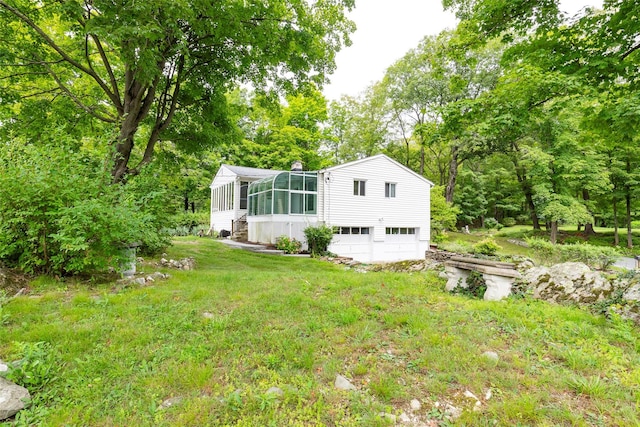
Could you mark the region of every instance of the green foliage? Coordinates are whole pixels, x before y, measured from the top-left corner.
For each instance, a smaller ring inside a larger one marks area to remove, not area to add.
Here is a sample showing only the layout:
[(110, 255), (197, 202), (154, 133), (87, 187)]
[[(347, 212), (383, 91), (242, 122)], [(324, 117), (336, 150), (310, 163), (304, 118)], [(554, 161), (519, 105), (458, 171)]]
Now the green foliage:
[(491, 256), (496, 254), (498, 250), (502, 250), (501, 246), (492, 238), (490, 237), (484, 239), (473, 245), (473, 249), (474, 253), (477, 253)]
[(503, 228), (503, 224), (499, 223), (495, 218), (486, 218), (484, 221), (484, 227), (487, 229), (494, 229), (499, 230)]
[(504, 217), (502, 221), (502, 225), (506, 227), (511, 227), (515, 225), (516, 225), (516, 219), (511, 217)]
[(537, 258), (547, 264), (567, 262), (582, 262), (594, 268), (605, 269), (615, 262), (616, 259), (620, 257), (618, 250), (612, 247), (600, 246), (596, 246), (585, 243), (561, 244), (553, 244), (547, 241), (536, 238), (526, 238), (525, 241), (534, 252)]
[(467, 296), (473, 298), (479, 299), (483, 299), (485, 293), (487, 288), (485, 281), (481, 273), (472, 270), (466, 280), (466, 287), (460, 286), (460, 285), (453, 289), (453, 293)]
[(50, 344), (45, 342), (16, 342), (12, 344), (15, 348), (17, 362), (9, 364), (9, 369), (7, 373), (6, 378), (26, 388), (32, 393), (36, 393), (43, 392), (52, 383), (58, 379), (58, 374), (61, 368), (57, 359), (56, 352)]
[(201, 236), (205, 234), (209, 231), (209, 216), (208, 212), (198, 212), (194, 213), (190, 212), (182, 212), (172, 216), (168, 223), (172, 224), (166, 230), (169, 235), (174, 236), (187, 236), (191, 235), (196, 236)]
[(17, 143), (7, 143), (0, 154), (0, 259), (5, 265), (33, 273), (72, 274), (103, 271), (119, 265), (120, 248), (134, 242), (151, 251), (157, 251), (169, 242), (159, 233), (163, 220), (163, 193), (153, 186), (153, 177), (144, 172), (127, 186), (110, 185), (108, 173), (82, 155), (57, 146), (48, 146), (45, 150), (29, 145), (21, 146)]
[(487, 210), (487, 201), (482, 183), (481, 176), (473, 171), (464, 168), (459, 172), (458, 188), (455, 194), (454, 202), (459, 208), (458, 220), (464, 224), (472, 224), (486, 214)]
[(447, 202), (444, 196), (444, 188), (441, 186), (434, 186), (431, 190), (430, 210), (431, 216), (431, 229), (434, 241), (435, 241), (447, 230), (454, 230), (456, 226), (457, 216), (460, 211), (459, 208), (450, 203)]
[(46, 0), (38, 4), (30, 2), (0, 2), (0, 39), (12, 42), (0, 44), (0, 54), (4, 64), (0, 72), (0, 106), (6, 105), (22, 114), (20, 98), (46, 103), (65, 103), (71, 121), (88, 116), (111, 127), (114, 136), (107, 144), (121, 156), (113, 156), (113, 174), (116, 181), (124, 180), (129, 172), (137, 173), (151, 160), (159, 140), (170, 141), (191, 152), (210, 146), (234, 131), (235, 124), (230, 121), (224, 95), (233, 84), (250, 83), (259, 88), (272, 87), (272, 95), (323, 83), (334, 66), (336, 52), (349, 42), (349, 34), (356, 28), (345, 15), (354, 5), (353, 0), (329, 1), (294, 1), (275, 0), (265, 3), (243, 2), (158, 1), (117, 3), (100, 1), (91, 6), (68, 0), (58, 1)]
[(295, 254), (300, 252), (302, 246), (301, 242), (294, 238), (291, 238), (285, 235), (281, 235), (276, 240), (276, 249), (284, 251), (287, 254)]
[(334, 235), (334, 229), (331, 227), (323, 224), (318, 226), (310, 226), (305, 228), (304, 232), (307, 242), (309, 250), (312, 256), (318, 256), (323, 255), (327, 252)]

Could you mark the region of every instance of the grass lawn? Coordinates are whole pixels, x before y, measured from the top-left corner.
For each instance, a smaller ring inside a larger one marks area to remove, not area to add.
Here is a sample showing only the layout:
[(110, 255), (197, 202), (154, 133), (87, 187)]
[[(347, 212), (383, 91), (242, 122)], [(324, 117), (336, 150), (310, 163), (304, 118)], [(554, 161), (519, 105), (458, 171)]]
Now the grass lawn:
[[(0, 359), (7, 361), (25, 356), (36, 403), (21, 413), (19, 424), (106, 426), (374, 426), (392, 423), (379, 414), (411, 414), (410, 401), (417, 398), (423, 406), (413, 414), (425, 425), (451, 425), (443, 416), (445, 402), (464, 410), (454, 425), (483, 426), (627, 426), (640, 424), (640, 331), (618, 319), (608, 320), (571, 307), (553, 306), (540, 301), (511, 299), (497, 304), (444, 293), (444, 280), (431, 273), (360, 273), (317, 260), (263, 255), (231, 249), (213, 240), (184, 238), (168, 251), (171, 258), (196, 257), (196, 271), (169, 271), (172, 277), (145, 287), (120, 288), (112, 284), (83, 285), (41, 280), (35, 283), (31, 294), (11, 300), (0, 311)], [(347, 376), (358, 391), (341, 391), (334, 388), (336, 374)], [(467, 390), (483, 401), (474, 412), (475, 400), (464, 396)], [(482, 356), (485, 350), (498, 352), (498, 362)], [(272, 386), (282, 389), (282, 396), (267, 392)], [(174, 398), (172, 407), (160, 407), (168, 398)], [(42, 363), (28, 362), (41, 357)]]
[[(490, 236), (503, 248), (498, 251), (498, 255), (516, 255), (532, 257), (532, 253), (526, 248), (513, 242), (523, 240), (528, 237), (536, 237), (545, 240), (549, 240), (549, 234), (546, 230), (536, 231), (530, 226), (520, 225), (506, 227), (500, 230), (472, 229), (470, 234), (459, 232), (448, 232), (446, 240), (439, 245), (443, 249), (459, 252), (471, 252), (473, 245)], [(576, 231), (576, 226), (569, 225), (560, 227), (558, 243), (587, 243), (597, 246), (613, 247), (614, 241), (614, 232), (613, 228), (594, 227), (596, 234), (586, 237), (580, 232)], [(626, 229), (619, 231), (620, 243), (618, 247), (620, 254), (629, 256), (640, 255), (640, 230), (632, 230), (634, 249), (626, 249)]]

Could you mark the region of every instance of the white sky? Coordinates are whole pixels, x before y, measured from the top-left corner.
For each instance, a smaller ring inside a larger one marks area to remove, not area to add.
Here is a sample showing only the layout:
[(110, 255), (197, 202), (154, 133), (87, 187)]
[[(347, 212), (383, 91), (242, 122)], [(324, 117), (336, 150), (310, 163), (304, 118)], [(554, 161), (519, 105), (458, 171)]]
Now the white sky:
[[(357, 25), (357, 31), (351, 35), (352, 45), (339, 52), (336, 59), (337, 68), (335, 73), (330, 77), (331, 83), (325, 86), (324, 93), (328, 100), (338, 100), (342, 94), (354, 96), (360, 93), (373, 82), (381, 80), (386, 69), (405, 54), (409, 50), (415, 47), (424, 36), (437, 34), (446, 28), (454, 28), (457, 23), (452, 13), (442, 11), (441, 0), (356, 0), (356, 8), (349, 16)], [(601, 7), (603, 0), (561, 0), (563, 11), (573, 14), (585, 6), (592, 5)]]

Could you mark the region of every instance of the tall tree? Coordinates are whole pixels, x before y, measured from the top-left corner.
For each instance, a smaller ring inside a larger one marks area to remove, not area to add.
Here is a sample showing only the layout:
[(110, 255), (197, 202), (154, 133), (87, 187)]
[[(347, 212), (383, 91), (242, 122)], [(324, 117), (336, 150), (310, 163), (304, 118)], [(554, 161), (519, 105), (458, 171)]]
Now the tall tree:
[[(445, 196), (448, 202), (452, 202), (458, 167), (468, 155), (465, 149), (470, 140), (461, 136), (460, 128), (455, 129), (444, 126), (446, 110), (454, 110), (468, 101), (476, 98), (494, 86), (500, 72), (499, 61), (502, 49), (498, 43), (469, 50), (457, 32), (445, 31), (438, 35), (424, 38), (417, 48), (410, 51), (387, 70), (384, 81), (391, 103), (395, 127), (399, 136), (405, 143), (407, 162), (409, 158), (410, 141), (414, 141), (420, 148), (420, 159), (419, 172), (424, 175), (427, 168), (442, 183), (446, 182)], [(425, 158), (428, 152), (430, 161)]]
[(329, 110), (329, 131), (332, 137), (329, 148), (337, 162), (349, 161), (373, 155), (382, 151), (390, 142), (390, 135), (389, 131), (390, 115), (389, 103), (383, 83), (378, 82), (368, 87), (356, 97), (344, 96), (337, 102), (333, 102)]
[[(225, 105), (224, 93), (240, 82), (251, 82), (258, 88), (270, 86), (275, 90), (288, 90), (307, 82), (324, 83), (327, 74), (333, 70), (336, 51), (349, 42), (348, 36), (355, 26), (344, 15), (354, 6), (353, 0), (273, 0), (261, 2), (238, 0), (215, 2), (160, 0), (132, 2), (115, 2), (104, 0), (0, 0), (0, 103), (10, 103), (19, 108), (21, 99), (33, 97), (56, 101), (62, 98), (69, 100), (82, 112), (111, 127), (115, 132), (110, 142), (113, 152), (112, 177), (117, 182), (139, 172), (141, 167), (151, 161), (157, 142), (193, 127), (173, 125), (179, 114), (183, 113), (182, 124), (188, 123), (188, 118), (198, 117), (198, 124), (207, 123)], [(202, 128), (201, 136), (206, 139), (207, 126), (195, 126)], [(191, 136), (183, 141), (197, 140)]]

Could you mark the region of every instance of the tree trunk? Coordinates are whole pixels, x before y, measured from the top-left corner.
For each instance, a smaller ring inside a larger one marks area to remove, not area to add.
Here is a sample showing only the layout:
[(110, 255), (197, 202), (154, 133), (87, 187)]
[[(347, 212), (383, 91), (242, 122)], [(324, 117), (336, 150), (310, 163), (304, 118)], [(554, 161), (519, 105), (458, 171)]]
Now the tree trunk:
[(629, 187), (627, 187), (626, 196), (625, 194), (626, 204), (626, 214), (627, 236), (627, 248), (633, 248), (632, 233), (631, 214), (631, 192)]
[(552, 244), (556, 244), (557, 240), (558, 226), (558, 222), (556, 221), (552, 221), (551, 223), (550, 240)]
[(449, 166), (449, 175), (448, 182), (445, 189), (445, 198), (448, 203), (453, 203), (454, 193), (457, 178), (458, 164), (458, 147), (454, 145), (451, 149), (451, 160)]
[[(631, 189), (629, 185), (626, 185), (625, 188), (626, 213), (627, 237), (627, 248), (633, 248), (632, 234), (631, 217)], [(631, 164), (629, 159), (627, 156), (626, 165), (626, 170), (627, 174), (631, 174)]]
[[(425, 151), (424, 146), (425, 145), (421, 144), (420, 151), (420, 175), (423, 176), (424, 176), (425, 163)], [(407, 166), (408, 164), (409, 157), (407, 152), (407, 154)]]
[(541, 230), (539, 219), (537, 216), (535, 205), (533, 199), (533, 193), (532, 186), (530, 182), (526, 177), (524, 170), (520, 170), (520, 168), (516, 160), (514, 160), (514, 164), (516, 167), (516, 172), (517, 178), (520, 184), (525, 197), (528, 208), (530, 211), (534, 230)]
[[(587, 236), (591, 236), (596, 234), (596, 233), (593, 226), (593, 221), (592, 223), (588, 223), (584, 224), (584, 235)], [(583, 201), (584, 199), (586, 205), (588, 205), (589, 200), (590, 202), (590, 197), (589, 192), (587, 189), (583, 189), (582, 191)]]
[(613, 209), (614, 232), (614, 244), (616, 247), (620, 244), (619, 237), (618, 223), (617, 210), (617, 200), (615, 196), (614, 196), (612, 201)]

